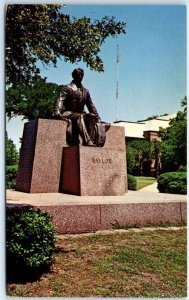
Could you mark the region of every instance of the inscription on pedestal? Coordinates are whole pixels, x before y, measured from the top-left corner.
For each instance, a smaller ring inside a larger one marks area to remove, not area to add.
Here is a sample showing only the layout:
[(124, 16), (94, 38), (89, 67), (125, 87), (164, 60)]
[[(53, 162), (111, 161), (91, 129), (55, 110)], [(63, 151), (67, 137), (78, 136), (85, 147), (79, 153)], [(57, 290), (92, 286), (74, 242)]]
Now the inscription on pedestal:
[(102, 158), (94, 157), (93, 156), (92, 161), (95, 165), (96, 163), (101, 164), (99, 163), (106, 164), (111, 164), (112, 163), (112, 159), (110, 158)]

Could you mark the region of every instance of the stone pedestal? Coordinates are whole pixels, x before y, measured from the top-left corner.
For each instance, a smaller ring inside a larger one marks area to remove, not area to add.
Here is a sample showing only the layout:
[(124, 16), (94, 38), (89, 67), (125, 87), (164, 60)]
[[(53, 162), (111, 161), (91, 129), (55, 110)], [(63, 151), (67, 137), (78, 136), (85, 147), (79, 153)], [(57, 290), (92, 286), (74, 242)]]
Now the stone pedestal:
[(62, 147), (67, 147), (66, 138), (66, 133), (67, 123), (66, 121), (46, 119), (37, 119), (29, 122), (25, 124), (24, 128), (19, 167), (16, 183), (16, 190), (29, 193), (59, 193), (59, 185), (60, 175), (62, 156)]
[(78, 146), (68, 147), (63, 149), (63, 169), (61, 183), (62, 192), (84, 196), (94, 196), (123, 195), (127, 192), (126, 187), (126, 157), (125, 152), (121, 149), (89, 147)]
[[(66, 140), (66, 135), (67, 121), (48, 119), (36, 119), (25, 124), (24, 128), (19, 167), (16, 183), (16, 190), (21, 192), (34, 193), (57, 193), (63, 190), (65, 192), (80, 195), (122, 195), (125, 193), (126, 179), (126, 165), (125, 142), (124, 128), (113, 126), (107, 131), (106, 138), (106, 142), (103, 148), (78, 146), (72, 147), (68, 147)], [(62, 159), (62, 151), (63, 153), (63, 162)], [(63, 170), (63, 178), (61, 175)]]

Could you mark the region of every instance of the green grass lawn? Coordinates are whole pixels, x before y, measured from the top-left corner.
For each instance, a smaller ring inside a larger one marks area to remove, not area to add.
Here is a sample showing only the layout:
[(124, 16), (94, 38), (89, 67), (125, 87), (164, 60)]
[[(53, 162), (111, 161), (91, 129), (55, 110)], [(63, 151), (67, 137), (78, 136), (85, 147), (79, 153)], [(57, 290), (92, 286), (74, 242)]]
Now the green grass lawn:
[(156, 180), (156, 178), (152, 177), (151, 177), (135, 176), (137, 180), (137, 190), (139, 190), (144, 187), (154, 183)]
[(65, 238), (58, 237), (57, 245), (56, 260), (50, 273), (44, 274), (39, 280), (32, 282), (22, 283), (8, 283), (7, 290), (9, 296), (26, 297), (160, 297), (170, 297), (168, 298), (186, 297), (186, 278), (187, 274), (186, 263), (187, 256), (186, 245), (186, 230), (182, 228), (178, 230), (159, 230), (151, 231), (149, 230), (137, 232), (132, 231), (120, 232), (115, 232), (104, 235), (100, 234), (69, 236)]

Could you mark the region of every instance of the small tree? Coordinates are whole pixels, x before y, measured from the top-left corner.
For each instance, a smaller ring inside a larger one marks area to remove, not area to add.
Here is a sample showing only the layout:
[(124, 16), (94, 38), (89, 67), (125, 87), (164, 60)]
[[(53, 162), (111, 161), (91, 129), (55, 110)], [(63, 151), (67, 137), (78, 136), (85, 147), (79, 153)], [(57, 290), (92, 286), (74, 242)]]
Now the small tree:
[(15, 145), (14, 144), (11, 138), (10, 140), (8, 137), (7, 131), (6, 133), (6, 138), (5, 136), (6, 140), (6, 165), (9, 166), (14, 165), (18, 163), (18, 152)]
[(152, 145), (149, 141), (145, 140), (134, 140), (136, 141), (132, 141), (127, 144), (127, 170), (129, 174), (134, 175), (150, 175), (150, 170), (152, 155)]
[(36, 78), (28, 84), (22, 84), (15, 87), (14, 86), (10, 87), (7, 91), (6, 100), (6, 108), (7, 116), (10, 118), (17, 115), (22, 115), (24, 119), (30, 120), (41, 117), (42, 118), (47, 118), (52, 117), (53, 110), (54, 104), (59, 94), (60, 90), (60, 86), (54, 83), (47, 83), (45, 78)]
[(161, 145), (160, 143), (161, 152), (162, 172), (176, 171), (177, 170), (181, 167), (186, 166), (187, 160), (187, 144), (186, 140), (187, 130), (187, 97), (183, 97), (185, 98), (181, 101), (182, 106), (184, 107), (183, 111), (178, 112), (176, 117), (170, 121), (169, 125), (170, 126), (165, 129), (160, 129)]
[(134, 174), (134, 171), (137, 165), (137, 149), (133, 148), (132, 145), (128, 144), (127, 147), (126, 155), (127, 163), (127, 173), (130, 174)]

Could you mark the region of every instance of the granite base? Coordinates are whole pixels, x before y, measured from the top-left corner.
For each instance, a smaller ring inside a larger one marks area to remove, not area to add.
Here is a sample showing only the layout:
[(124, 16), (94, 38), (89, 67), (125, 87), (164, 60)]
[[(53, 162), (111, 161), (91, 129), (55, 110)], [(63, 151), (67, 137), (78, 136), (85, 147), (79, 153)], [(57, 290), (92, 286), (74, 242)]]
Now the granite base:
[(66, 140), (66, 133), (67, 123), (66, 121), (46, 119), (37, 119), (29, 122), (25, 124), (24, 128), (21, 151), (19, 165), (18, 173), (16, 183), (16, 190), (18, 191), (30, 193), (55, 193), (59, 192), (59, 185), (61, 165), (62, 155), (62, 147), (68, 146)]
[(61, 183), (62, 192), (66, 193), (79, 195), (84, 196), (102, 196), (123, 195), (127, 192), (126, 177), (126, 157), (125, 152), (121, 149), (117, 149), (94, 147), (72, 146), (74, 147), (68, 147), (63, 149), (63, 169)]

